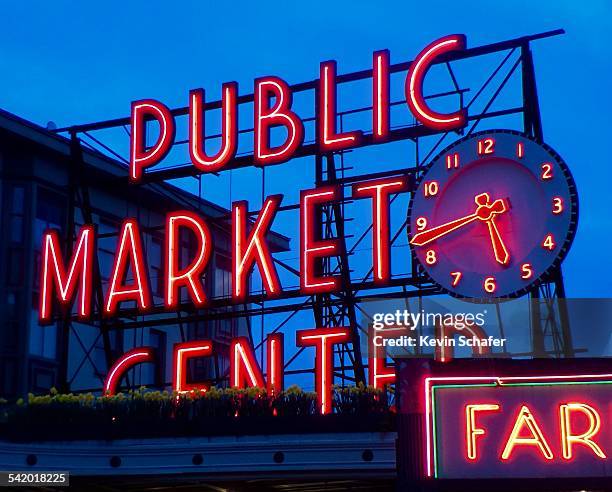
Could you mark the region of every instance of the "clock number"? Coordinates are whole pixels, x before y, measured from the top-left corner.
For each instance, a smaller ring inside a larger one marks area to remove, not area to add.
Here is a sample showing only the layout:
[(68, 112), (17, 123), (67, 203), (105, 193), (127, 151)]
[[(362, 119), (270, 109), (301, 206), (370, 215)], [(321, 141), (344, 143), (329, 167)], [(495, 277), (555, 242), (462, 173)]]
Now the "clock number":
[(459, 155), (458, 153), (454, 153), (446, 156), (446, 165), (447, 169), (458, 168), (459, 166)]
[(532, 265), (529, 263), (525, 263), (521, 265), (521, 278), (525, 280), (532, 278), (533, 274), (533, 272)]
[(524, 146), (523, 142), (519, 142), (518, 144), (517, 142), (517, 147), (516, 152), (517, 156), (519, 159), (523, 158), (524, 154)]
[(556, 215), (561, 214), (563, 210), (563, 201), (561, 197), (554, 197), (553, 200), (553, 204), (552, 213)]
[(437, 181), (429, 181), (424, 183), (424, 196), (427, 197), (433, 196), (437, 195), (437, 194), (439, 190), (439, 186)]
[(493, 154), (495, 141), (493, 138), (485, 138), (487, 139), (478, 140), (478, 155)]
[(458, 271), (454, 272), (451, 272), (451, 276), (453, 277), (452, 285), (453, 287), (457, 286), (462, 276), (462, 272)]
[(418, 217), (416, 221), (417, 231), (423, 231), (427, 226), (427, 220), (425, 217), (421, 216), (422, 217)]
[(426, 256), (425, 260), (428, 265), (432, 265), (436, 264), (437, 260), (436, 254), (435, 250), (431, 249), (426, 252)]
[(542, 243), (542, 247), (551, 251), (555, 248), (556, 245), (552, 234), (548, 234)]
[(543, 163), (541, 166), (541, 179), (544, 180), (549, 180), (553, 178), (552, 169), (552, 164), (548, 163)]
[(494, 293), (497, 287), (495, 281), (495, 277), (491, 276), (486, 278), (485, 279), (483, 284), (484, 290), (488, 293)]

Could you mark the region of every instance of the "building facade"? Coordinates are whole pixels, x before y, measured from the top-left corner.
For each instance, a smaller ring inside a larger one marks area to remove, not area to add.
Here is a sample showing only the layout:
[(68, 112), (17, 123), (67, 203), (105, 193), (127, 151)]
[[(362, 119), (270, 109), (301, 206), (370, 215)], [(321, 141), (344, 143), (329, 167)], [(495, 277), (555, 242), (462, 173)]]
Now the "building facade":
[[(133, 347), (151, 346), (156, 348), (159, 371), (148, 364), (137, 367), (127, 375), (131, 384), (164, 387), (171, 379), (170, 369), (173, 343), (190, 339), (210, 338), (218, 345), (218, 358), (198, 361), (191, 369), (193, 379), (221, 378), (228, 368), (226, 349), (232, 337), (248, 334), (246, 318), (220, 319), (128, 329), (120, 328), (121, 320), (107, 324), (103, 331), (99, 323), (86, 324), (73, 322), (68, 327), (60, 322), (45, 326), (38, 324), (38, 308), (42, 236), (45, 230), (55, 227), (65, 239), (71, 209), (76, 230), (90, 218), (97, 228), (97, 255), (101, 288), (105, 293), (113, 264), (119, 227), (125, 217), (136, 217), (141, 227), (154, 304), (161, 305), (163, 297), (163, 224), (167, 211), (185, 209), (194, 211), (210, 219), (215, 251), (203, 280), (211, 299), (230, 295), (231, 263), (229, 221), (223, 221), (229, 211), (168, 184), (152, 184), (135, 188), (127, 186), (127, 168), (119, 162), (85, 147), (78, 149), (79, 163), (75, 164), (75, 151), (69, 140), (4, 111), (0, 111), (0, 202), (2, 206), (0, 229), (3, 239), (0, 243), (0, 356), (0, 395), (10, 398), (30, 392), (43, 392), (60, 383), (62, 351), (68, 349), (67, 378), (70, 390), (98, 390), (113, 359)], [(278, 234), (271, 234), (270, 243), (274, 251), (288, 249), (288, 239)], [(181, 255), (189, 255), (191, 237), (182, 238)], [(227, 309), (245, 309), (243, 305)]]

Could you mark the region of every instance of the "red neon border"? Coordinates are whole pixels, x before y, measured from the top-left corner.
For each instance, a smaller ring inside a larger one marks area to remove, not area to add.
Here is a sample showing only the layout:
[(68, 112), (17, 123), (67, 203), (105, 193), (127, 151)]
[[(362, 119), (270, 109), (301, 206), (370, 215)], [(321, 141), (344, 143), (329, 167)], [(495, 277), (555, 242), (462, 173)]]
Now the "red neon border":
[[(496, 383), (500, 386), (503, 386), (504, 382), (514, 382), (546, 381), (551, 382), (566, 380), (571, 381), (577, 380), (594, 381), (602, 379), (608, 379), (612, 378), (612, 373), (607, 374), (583, 374), (561, 375), (525, 376), (501, 376), (477, 376), (471, 377), (463, 376), (451, 377), (447, 376), (437, 377), (425, 377), (423, 381), (425, 404), (425, 425), (426, 443), (425, 476), (428, 478), (433, 478), (433, 440), (435, 437), (433, 434), (433, 424), (431, 418), (430, 397), (435, 386), (448, 383), (464, 384), (475, 383), (481, 384), (492, 383)], [(432, 380), (437, 383), (431, 384)]]

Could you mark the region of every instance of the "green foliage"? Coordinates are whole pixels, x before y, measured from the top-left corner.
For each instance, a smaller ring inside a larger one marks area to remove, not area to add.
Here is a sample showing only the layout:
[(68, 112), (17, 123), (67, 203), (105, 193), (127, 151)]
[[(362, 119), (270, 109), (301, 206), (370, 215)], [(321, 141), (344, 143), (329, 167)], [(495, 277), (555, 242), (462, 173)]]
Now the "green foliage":
[(342, 414), (350, 414), (365, 415), (385, 413), (389, 411), (390, 407), (389, 395), (385, 392), (370, 386), (366, 386), (360, 382), (357, 386), (341, 387), (336, 386), (334, 389), (334, 404), (336, 412)]
[(112, 439), (126, 436), (141, 437), (152, 435), (215, 435), (233, 433), (240, 434), (256, 432), (286, 432), (282, 429), (301, 431), (313, 431), (312, 426), (334, 431), (336, 424), (331, 422), (330, 418), (367, 420), (367, 416), (389, 416), (389, 393), (361, 385), (350, 387), (335, 387), (333, 391), (334, 416), (319, 416), (316, 401), (316, 394), (293, 385), (279, 394), (268, 394), (264, 388), (211, 388), (206, 391), (195, 391), (179, 394), (175, 392), (149, 390), (144, 387), (110, 396), (95, 395), (91, 393), (61, 394), (53, 387), (47, 395), (29, 394), (27, 399), (10, 404), (0, 399), (0, 431), (8, 434), (11, 439), (70, 439), (97, 438)]

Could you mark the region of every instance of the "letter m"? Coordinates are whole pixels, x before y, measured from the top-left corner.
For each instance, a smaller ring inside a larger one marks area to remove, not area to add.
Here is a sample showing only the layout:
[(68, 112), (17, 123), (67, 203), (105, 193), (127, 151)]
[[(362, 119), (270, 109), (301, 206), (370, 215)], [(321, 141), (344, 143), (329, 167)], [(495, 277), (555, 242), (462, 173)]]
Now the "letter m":
[(53, 291), (56, 291), (57, 298), (61, 305), (68, 309), (72, 304), (78, 286), (79, 300), (77, 307), (77, 312), (80, 318), (87, 318), (91, 312), (92, 269), (94, 250), (94, 230), (92, 225), (83, 225), (79, 232), (69, 265), (65, 264), (60, 245), (59, 236), (56, 230), (47, 230), (43, 236), (41, 266), (39, 310), (39, 319), (41, 323), (49, 322), (52, 316), (53, 298)]

